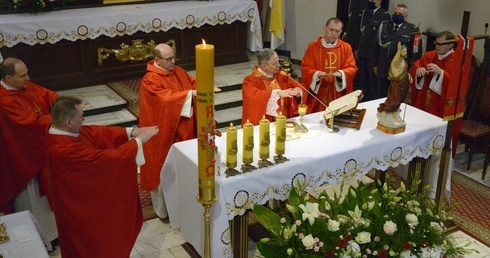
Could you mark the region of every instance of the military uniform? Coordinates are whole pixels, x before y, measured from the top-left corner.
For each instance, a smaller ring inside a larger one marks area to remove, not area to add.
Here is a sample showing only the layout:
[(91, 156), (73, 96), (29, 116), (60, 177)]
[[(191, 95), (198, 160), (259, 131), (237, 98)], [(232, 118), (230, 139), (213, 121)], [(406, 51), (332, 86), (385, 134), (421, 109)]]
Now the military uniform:
[(361, 35), (357, 51), (357, 55), (359, 63), (358, 66), (359, 69), (354, 82), (354, 90), (360, 89), (363, 90), (364, 96), (363, 101), (371, 100), (377, 98), (377, 80), (372, 67), (372, 57), (374, 45), (376, 44), (376, 40), (378, 33), (378, 28), (383, 21), (390, 21), (390, 14), (380, 6), (371, 16), (372, 9), (366, 8), (363, 12), (361, 23)]
[(409, 70), (414, 61), (418, 60), (421, 56), (422, 52), (421, 45), (421, 38), (417, 46), (414, 46), (415, 36), (420, 34), (419, 28), (415, 25), (406, 21), (401, 24), (396, 32), (394, 31), (395, 25), (392, 21), (385, 21), (380, 24), (375, 45), (373, 51), (372, 66), (377, 68), (377, 74), (378, 94), (377, 98), (386, 97), (390, 82), (388, 78), (388, 73), (391, 62), (397, 51), (398, 42), (407, 47), (407, 56), (406, 60)]
[(349, 20), (346, 26), (346, 34), (343, 40), (351, 45), (353, 52), (357, 49), (360, 36), (361, 32), (360, 31), (360, 25), (363, 11), (367, 6), (368, 0), (350, 0), (349, 5)]

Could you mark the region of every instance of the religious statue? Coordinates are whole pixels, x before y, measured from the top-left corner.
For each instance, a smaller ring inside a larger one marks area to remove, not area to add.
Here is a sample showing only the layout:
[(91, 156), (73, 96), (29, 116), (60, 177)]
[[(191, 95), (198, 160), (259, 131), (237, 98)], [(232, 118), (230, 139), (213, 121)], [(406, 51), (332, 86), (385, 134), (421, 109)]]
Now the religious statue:
[(399, 108), (402, 102), (404, 102), (409, 90), (412, 79), (408, 71), (408, 65), (406, 61), (407, 53), (407, 47), (399, 42), (397, 47), (397, 51), (391, 63), (389, 71), (388, 77), (391, 82), (388, 91), (387, 98), (384, 103), (381, 103), (377, 110), (378, 125), (377, 128), (386, 133), (394, 134), (404, 132), (406, 124), (400, 116), (400, 110)]

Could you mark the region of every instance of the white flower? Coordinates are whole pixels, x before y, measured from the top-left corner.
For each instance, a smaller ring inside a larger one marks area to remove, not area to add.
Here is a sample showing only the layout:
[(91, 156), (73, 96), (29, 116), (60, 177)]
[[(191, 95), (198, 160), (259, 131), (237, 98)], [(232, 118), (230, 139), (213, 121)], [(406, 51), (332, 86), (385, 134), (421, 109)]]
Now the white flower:
[(346, 247), (347, 251), (348, 251), (353, 254), (356, 254), (355, 257), (359, 257), (361, 252), (361, 248), (360, 248), (359, 244), (354, 241), (349, 241)]
[(303, 246), (304, 245), (307, 250), (312, 249), (313, 249), (313, 247), (315, 243), (313, 236), (310, 234), (306, 236), (302, 239)]
[(412, 253), (410, 250), (405, 250), (401, 252), (399, 256), (399, 258), (417, 258), (417, 256), (413, 254)]
[(418, 217), (414, 214), (413, 214), (410, 213), (405, 216), (405, 219), (408, 224), (412, 224), (413, 226), (417, 226), (419, 222), (418, 221)]
[(290, 248), (288, 248), (287, 251), (288, 256), (291, 256), (293, 254), (293, 250)]
[(328, 222), (327, 227), (329, 231), (334, 232), (335, 232), (339, 230), (340, 222), (336, 221), (337, 220), (330, 219)]
[(438, 234), (441, 234), (443, 230), (441, 226), (436, 222), (430, 222), (430, 229), (434, 232)]
[(371, 242), (370, 236), (371, 238), (371, 233), (363, 231), (364, 232), (359, 232), (355, 238), (355, 241), (360, 244), (363, 244)]
[(397, 225), (391, 221), (387, 221), (383, 226), (384, 232), (389, 235), (393, 235), (397, 230)]
[(361, 218), (362, 214), (362, 210), (359, 209), (359, 208), (357, 204), (354, 210), (355, 211), (351, 211), (349, 210), (348, 212), (350, 216), (356, 220), (359, 220)]
[(319, 210), (318, 208), (319, 204), (317, 203), (313, 203), (307, 202), (306, 205), (300, 204), (300, 208), (305, 212), (302, 215), (302, 219), (304, 220), (308, 219), (310, 223), (310, 225), (313, 225), (316, 217), (317, 218), (318, 218)]

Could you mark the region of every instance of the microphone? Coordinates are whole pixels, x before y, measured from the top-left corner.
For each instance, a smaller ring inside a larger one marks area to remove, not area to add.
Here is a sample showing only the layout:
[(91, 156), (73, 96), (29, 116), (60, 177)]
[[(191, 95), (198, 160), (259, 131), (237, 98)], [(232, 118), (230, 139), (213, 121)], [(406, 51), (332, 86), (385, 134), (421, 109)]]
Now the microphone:
[(302, 85), (294, 79), (287, 73), (281, 70), (280, 72), (282, 76), (283, 75), (284, 75), (288, 77), (296, 83), (299, 87), (303, 89), (311, 96), (315, 99), (326, 108), (328, 108), (329, 107), (314, 95), (307, 89)]

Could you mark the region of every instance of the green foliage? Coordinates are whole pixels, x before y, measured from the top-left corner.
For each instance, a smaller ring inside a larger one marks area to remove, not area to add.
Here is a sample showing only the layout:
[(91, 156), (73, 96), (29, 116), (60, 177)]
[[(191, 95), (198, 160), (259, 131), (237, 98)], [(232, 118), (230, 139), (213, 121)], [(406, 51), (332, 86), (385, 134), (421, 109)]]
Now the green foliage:
[(59, 9), (63, 6), (73, 3), (77, 2), (79, 0), (0, 0), (0, 6), (5, 9), (17, 11), (22, 12), (29, 12), (34, 13), (50, 11)]
[[(262, 256), (271, 258), (282, 257), (392, 257), (433, 257), (438, 252), (451, 258), (470, 250), (454, 246), (450, 238), (445, 234), (446, 228), (444, 223), (451, 219), (448, 207), (437, 212), (434, 201), (428, 198), (428, 193), (432, 186), (426, 187), (418, 194), (417, 190), (421, 182), (416, 182), (408, 190), (402, 182), (398, 188), (392, 189), (386, 182), (379, 188), (374, 185), (367, 185), (359, 181), (357, 187), (350, 186), (345, 196), (335, 192), (330, 195), (325, 191), (320, 194), (319, 198), (315, 201), (304, 191), (299, 186), (292, 189), (284, 211), (277, 213), (259, 205), (254, 205), (254, 213), (258, 220), (273, 236), (269, 239), (264, 239), (256, 244)], [(342, 183), (340, 193), (344, 187)]]

